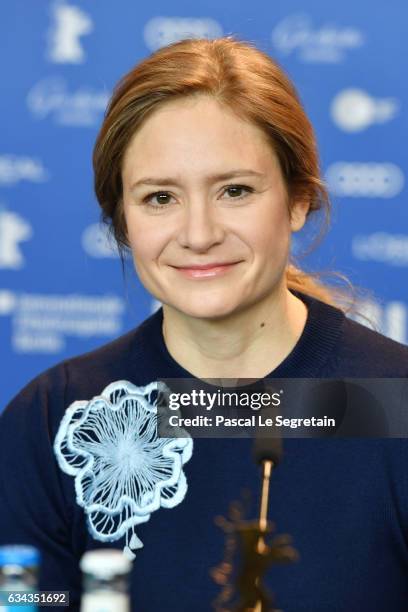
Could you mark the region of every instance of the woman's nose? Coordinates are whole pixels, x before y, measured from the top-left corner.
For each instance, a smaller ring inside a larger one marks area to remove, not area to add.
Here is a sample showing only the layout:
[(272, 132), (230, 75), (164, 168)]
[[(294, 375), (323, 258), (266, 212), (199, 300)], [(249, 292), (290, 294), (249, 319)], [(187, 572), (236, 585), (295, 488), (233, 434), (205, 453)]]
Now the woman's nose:
[(178, 235), (178, 239), (181, 246), (197, 251), (207, 251), (210, 247), (223, 241), (224, 235), (224, 230), (217, 216), (217, 211), (211, 208), (208, 202), (199, 201), (186, 206), (183, 212), (182, 226)]

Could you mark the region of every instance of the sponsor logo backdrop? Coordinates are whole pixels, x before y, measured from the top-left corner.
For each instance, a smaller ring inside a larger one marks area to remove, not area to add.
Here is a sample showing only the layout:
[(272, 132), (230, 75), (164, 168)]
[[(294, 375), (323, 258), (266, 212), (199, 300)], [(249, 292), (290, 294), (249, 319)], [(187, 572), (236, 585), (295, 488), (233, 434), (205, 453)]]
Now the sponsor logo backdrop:
[[(0, 99), (0, 321), (2, 374), (0, 409), (29, 379), (62, 359), (95, 348), (135, 326), (160, 305), (143, 290), (128, 260), (123, 277), (119, 260), (99, 219), (99, 210), (92, 189), (91, 157), (93, 144), (114, 84), (131, 66), (157, 48), (187, 36), (215, 38), (229, 33), (254, 42), (277, 59), (292, 77), (314, 125), (320, 147), (322, 171), (332, 194), (333, 224), (325, 240), (302, 264), (309, 269), (342, 271), (357, 285), (371, 290), (360, 306), (381, 332), (402, 342), (408, 343), (408, 219), (406, 198), (407, 150), (403, 137), (407, 127), (408, 81), (402, 77), (402, 59), (407, 54), (405, 28), (408, 6), (405, 0), (373, 5), (369, 0), (336, 2), (292, 0), (274, 4), (256, 0), (239, 8), (231, 1), (193, 4), (182, 1), (148, 3), (76, 0), (16, 0), (2, 6), (0, 25), (3, 94)], [(296, 236), (294, 253), (302, 252), (304, 241)]]

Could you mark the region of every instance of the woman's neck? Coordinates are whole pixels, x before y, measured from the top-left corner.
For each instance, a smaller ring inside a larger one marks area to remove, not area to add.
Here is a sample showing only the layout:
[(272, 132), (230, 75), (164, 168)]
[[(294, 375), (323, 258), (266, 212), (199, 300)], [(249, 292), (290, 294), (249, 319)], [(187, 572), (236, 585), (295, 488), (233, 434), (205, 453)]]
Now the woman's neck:
[(166, 346), (170, 354), (180, 365), (194, 376), (201, 379), (238, 378), (262, 378), (271, 372), (290, 354), (301, 335), (307, 319), (307, 309), (304, 303), (285, 288), (276, 295), (272, 296), (245, 311), (239, 312), (230, 317), (219, 320), (210, 320), (193, 318), (167, 305), (163, 305), (163, 335)]

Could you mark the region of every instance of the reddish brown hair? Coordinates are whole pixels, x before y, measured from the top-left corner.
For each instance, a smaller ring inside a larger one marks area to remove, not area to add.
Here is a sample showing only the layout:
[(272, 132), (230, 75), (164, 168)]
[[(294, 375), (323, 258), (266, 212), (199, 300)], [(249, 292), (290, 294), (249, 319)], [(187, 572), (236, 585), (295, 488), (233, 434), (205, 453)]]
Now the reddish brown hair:
[[(243, 42), (229, 36), (212, 40), (204, 39), (186, 39), (162, 48), (139, 63), (119, 82), (113, 94), (94, 148), (95, 192), (103, 212), (104, 221), (111, 223), (114, 235), (120, 250), (128, 246), (126, 227), (123, 211), (121, 170), (125, 152), (134, 133), (153, 112), (168, 101), (198, 95), (209, 95), (240, 117), (250, 121), (265, 133), (278, 158), (288, 194), (289, 208), (294, 200), (300, 199), (309, 201), (309, 214), (322, 209), (327, 223), (330, 209), (328, 194), (320, 176), (317, 146), (312, 126), (304, 111), (294, 86), (277, 63), (251, 43)], [(302, 291), (330, 303), (335, 303), (335, 293), (318, 280), (318, 276), (305, 273), (290, 263), (286, 273), (288, 287)]]

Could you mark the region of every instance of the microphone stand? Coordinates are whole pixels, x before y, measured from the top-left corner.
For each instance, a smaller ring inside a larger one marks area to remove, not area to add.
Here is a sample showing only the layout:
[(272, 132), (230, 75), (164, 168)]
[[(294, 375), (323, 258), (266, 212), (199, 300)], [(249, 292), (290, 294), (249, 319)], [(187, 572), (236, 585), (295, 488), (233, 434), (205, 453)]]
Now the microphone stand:
[(260, 505), (259, 528), (260, 535), (258, 539), (257, 548), (258, 553), (262, 554), (264, 551), (266, 546), (263, 533), (265, 533), (268, 525), (267, 517), (269, 496), (270, 480), (271, 475), (274, 464), (272, 460), (264, 460), (262, 463), (262, 479), (261, 498)]
[[(230, 555), (216, 568), (212, 572), (213, 577), (216, 582), (224, 586), (224, 590), (214, 603), (220, 612), (283, 612), (274, 607), (274, 596), (268, 593), (262, 581), (267, 569), (274, 563), (298, 561), (299, 555), (295, 548), (291, 546), (292, 538), (287, 534), (278, 535), (267, 539), (272, 533), (275, 527), (268, 519), (268, 509), (270, 480), (272, 471), (278, 460), (266, 459), (262, 456), (259, 460), (262, 465), (262, 480), (259, 518), (254, 521), (246, 521), (237, 515), (237, 510), (231, 514), (232, 522), (228, 521), (222, 517), (218, 517), (218, 523), (235, 543), (230, 542), (226, 550), (235, 551), (236, 547), (236, 534), (238, 534), (238, 542), (241, 554), (241, 562), (238, 574), (232, 584), (233, 566), (232, 559)], [(239, 602), (234, 604), (231, 599), (235, 592), (239, 595)], [(230, 601), (229, 607), (224, 607), (227, 601)]]
[(272, 526), (268, 521), (268, 508), (270, 479), (274, 463), (271, 459), (263, 459), (262, 464), (262, 478), (259, 520), (239, 525), (237, 531), (239, 533), (242, 557), (241, 571), (237, 579), (237, 589), (240, 594), (241, 602), (234, 608), (234, 612), (283, 612), (274, 607), (274, 598), (266, 590), (262, 582), (263, 576), (270, 565), (275, 562), (295, 560), (298, 556), (296, 550), (289, 546), (290, 536), (275, 537), (272, 542), (267, 543), (266, 538), (272, 531)]

